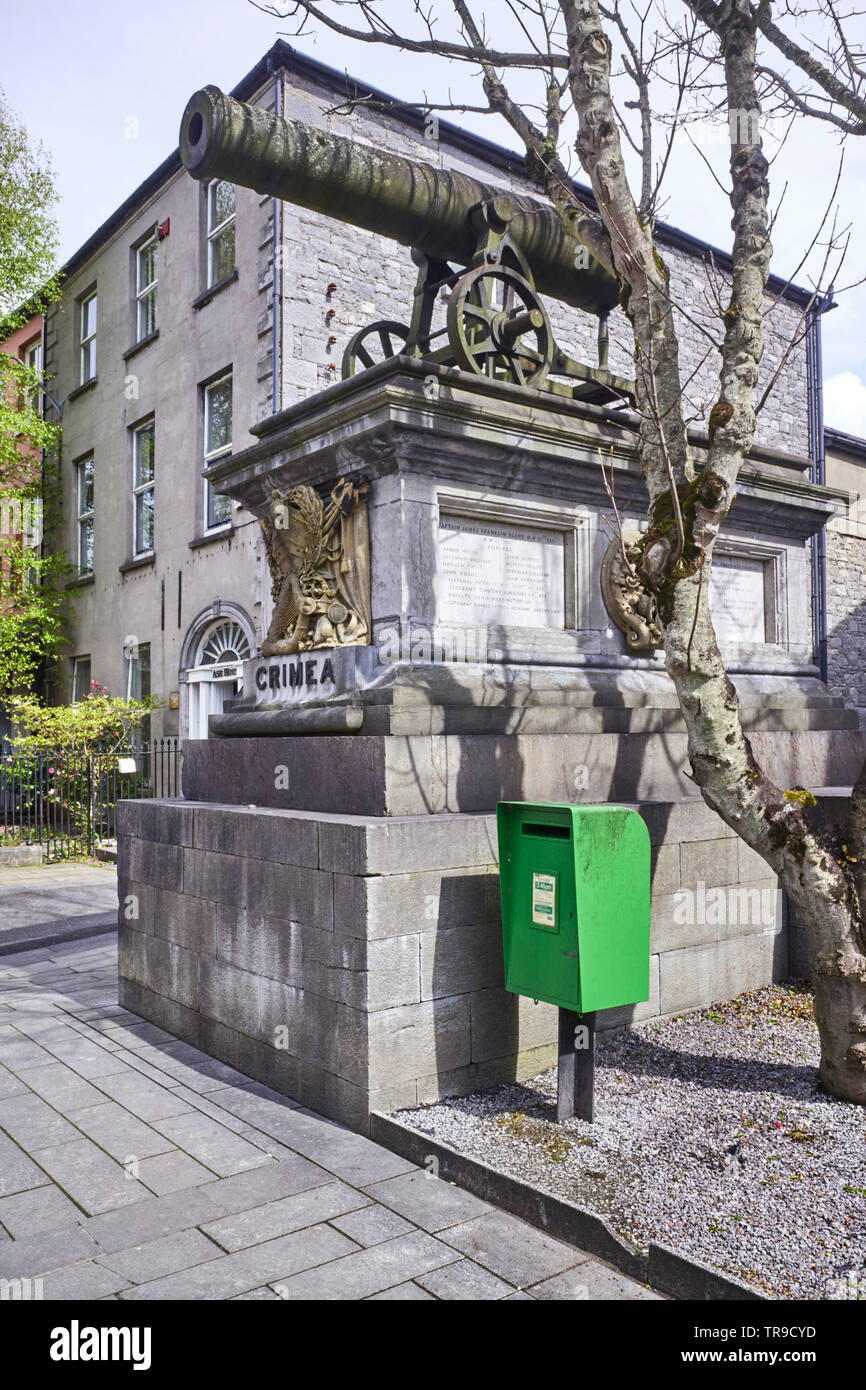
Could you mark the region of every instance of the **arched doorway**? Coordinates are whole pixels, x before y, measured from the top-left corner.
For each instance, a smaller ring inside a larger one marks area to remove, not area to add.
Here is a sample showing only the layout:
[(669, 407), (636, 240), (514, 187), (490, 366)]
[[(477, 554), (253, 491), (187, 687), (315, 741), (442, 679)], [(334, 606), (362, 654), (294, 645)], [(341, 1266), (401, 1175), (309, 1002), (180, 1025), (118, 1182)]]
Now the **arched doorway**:
[(243, 611), (236, 606), (223, 603), (213, 606), (193, 623), (184, 646), (185, 670), (181, 676), (187, 692), (185, 725), (187, 738), (199, 739), (208, 737), (208, 718), (210, 714), (223, 712), (226, 703), (239, 695), (241, 690), (242, 662), (253, 655), (254, 641), (252, 626)]

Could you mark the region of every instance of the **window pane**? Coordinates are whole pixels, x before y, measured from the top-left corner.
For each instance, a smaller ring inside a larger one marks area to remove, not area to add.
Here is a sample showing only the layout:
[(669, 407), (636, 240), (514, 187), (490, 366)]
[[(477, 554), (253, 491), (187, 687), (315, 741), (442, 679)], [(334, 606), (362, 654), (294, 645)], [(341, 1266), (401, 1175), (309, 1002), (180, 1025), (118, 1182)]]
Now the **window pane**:
[(228, 218), (233, 216), (235, 212), (235, 189), (232, 184), (222, 181), (218, 181), (210, 185), (209, 230), (213, 230)]
[(153, 550), (154, 532), (154, 494), (152, 489), (135, 497), (135, 510), (136, 554)]
[(81, 348), (81, 378), (82, 384), (92, 379), (96, 375), (95, 353), (96, 345), (95, 338)]
[(81, 340), (91, 337), (96, 331), (97, 323), (97, 298), (95, 294), (88, 300), (82, 303), (81, 310)]
[(231, 518), (231, 499), (223, 495), (216, 493), (212, 485), (207, 483), (207, 499), (208, 509), (207, 526), (211, 527), (227, 523)]
[(134, 663), (132, 687), (134, 700), (142, 700), (148, 698), (151, 692), (150, 687), (150, 644), (140, 644), (137, 658)]
[(91, 683), (91, 665), (89, 657), (74, 660), (73, 667), (73, 701), (79, 700), (88, 693)]
[(135, 483), (137, 487), (152, 481), (154, 474), (154, 426), (152, 422), (137, 431), (135, 435)]
[(156, 289), (152, 289), (139, 300), (138, 311), (138, 335), (140, 339), (150, 335), (156, 331)]
[(215, 283), (231, 273), (235, 266), (235, 225), (232, 221), (218, 233), (211, 243), (211, 283)]
[(79, 466), (79, 513), (82, 514), (93, 510), (93, 458), (83, 461)]
[(151, 241), (139, 250), (138, 287), (139, 292), (144, 289), (155, 281), (157, 277), (156, 267), (157, 253), (157, 245), (156, 241)]
[(82, 574), (90, 574), (93, 569), (93, 521), (90, 517), (79, 524), (79, 569)]
[(206, 451), (209, 455), (221, 449), (229, 449), (232, 438), (232, 378), (228, 377), (207, 389), (207, 428)]

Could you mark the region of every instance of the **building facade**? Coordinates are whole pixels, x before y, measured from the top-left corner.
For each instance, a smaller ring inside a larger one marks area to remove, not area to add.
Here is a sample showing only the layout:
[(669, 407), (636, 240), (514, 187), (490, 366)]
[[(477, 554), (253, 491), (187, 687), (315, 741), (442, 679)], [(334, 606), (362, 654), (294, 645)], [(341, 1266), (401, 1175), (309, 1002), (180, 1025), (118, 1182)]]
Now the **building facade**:
[(833, 519), (827, 526), (826, 537), (827, 569), (827, 679), (831, 690), (860, 712), (862, 726), (866, 725), (866, 440), (832, 428), (824, 430), (826, 479), (828, 484), (857, 495), (844, 516)]
[[(76, 565), (74, 637), (65, 670), (58, 673), (53, 699), (77, 699), (95, 678), (116, 694), (160, 696), (162, 707), (152, 719), (152, 734), (205, 738), (208, 717), (235, 696), (240, 663), (258, 649), (271, 612), (270, 584), (259, 525), (243, 507), (215, 494), (201, 477), (202, 468), (253, 443), (256, 423), (339, 380), (342, 351), (352, 334), (374, 319), (408, 320), (416, 273), (406, 248), (345, 223), (217, 181), (201, 186), (186, 175), (175, 151), (68, 262), (62, 300), (48, 312), (45, 333), (46, 368), (52, 395), (62, 407), (65, 528), (61, 541)], [(233, 96), (314, 126), (515, 189), (529, 189), (519, 157), (422, 112), (383, 112), (367, 104), (353, 110), (334, 109), (368, 89), (278, 43), (237, 86)], [(805, 345), (785, 353), (801, 322), (808, 293), (774, 280), (759, 394), (779, 369), (773, 392), (759, 418), (756, 452), (766, 465), (803, 474), (810, 468), (810, 392)], [(718, 297), (727, 295), (727, 257), (684, 233), (666, 227), (661, 233), (681, 335), (681, 365), (690, 409), (700, 430), (718, 393), (718, 369), (700, 324), (712, 322)], [(596, 361), (597, 321), (560, 303), (547, 304), (558, 342), (580, 361)], [(610, 369), (633, 377), (629, 324), (617, 309), (610, 319)], [(624, 512), (645, 510), (638, 495), (620, 499)], [(802, 547), (805, 587), (809, 547)], [(793, 586), (792, 603), (808, 600)]]

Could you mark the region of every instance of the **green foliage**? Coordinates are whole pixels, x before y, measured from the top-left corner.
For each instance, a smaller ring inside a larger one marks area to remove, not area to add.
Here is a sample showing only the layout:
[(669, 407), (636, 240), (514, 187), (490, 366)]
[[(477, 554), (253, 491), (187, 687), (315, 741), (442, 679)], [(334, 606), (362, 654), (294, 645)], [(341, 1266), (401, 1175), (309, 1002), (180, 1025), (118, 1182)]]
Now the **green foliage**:
[(54, 272), (59, 236), (52, 211), (58, 200), (56, 177), (49, 157), (41, 144), (31, 142), (23, 124), (0, 91), (0, 313), (3, 337), (33, 315), (35, 297), (44, 304), (59, 296), (58, 280)]
[[(4, 537), (0, 542), (0, 563), (5, 571), (0, 583), (0, 701), (7, 705), (21, 691), (32, 688), (44, 663), (59, 654), (65, 644), (70, 614), (69, 600), (63, 584), (71, 568), (63, 555), (40, 555), (31, 549), (25, 552)], [(18, 584), (18, 572), (26, 568), (26, 584)], [(6, 605), (1, 599), (10, 588), (12, 601)], [(11, 568), (11, 583), (6, 576)]]
[(8, 353), (0, 351), (0, 495), (31, 497), (40, 495), (43, 480), (42, 453), (59, 454), (61, 432), (58, 425), (47, 422), (34, 407), (43, 384), (42, 374)]
[[(0, 352), (0, 703), (34, 685), (43, 666), (59, 655), (65, 644), (69, 613), (65, 589), (71, 568), (62, 554), (46, 556), (41, 553), (41, 535), (54, 522), (59, 498), (58, 458), (60, 449), (60, 428), (43, 420), (38, 408), (42, 376), (10, 353)], [(54, 171), (43, 148), (30, 142), (25, 128), (0, 94), (0, 342), (60, 295), (59, 280), (54, 271), (58, 238), (52, 210), (57, 201)]]
[(50, 749), (74, 747), (84, 754), (114, 750), (127, 746), (132, 736), (150, 712), (161, 705), (155, 696), (141, 702), (111, 696), (106, 688), (93, 681), (90, 693), (81, 700), (70, 705), (44, 706), (35, 696), (20, 696), (9, 699), (9, 713), (20, 731), (15, 741), (19, 748)]

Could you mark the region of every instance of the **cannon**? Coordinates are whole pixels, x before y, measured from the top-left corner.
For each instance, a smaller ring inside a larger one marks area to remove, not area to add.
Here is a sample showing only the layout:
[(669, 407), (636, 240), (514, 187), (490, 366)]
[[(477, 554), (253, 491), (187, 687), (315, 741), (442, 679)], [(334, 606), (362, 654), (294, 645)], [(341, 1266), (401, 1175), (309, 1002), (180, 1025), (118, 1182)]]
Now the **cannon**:
[[(632, 395), (632, 384), (608, 371), (607, 316), (618, 299), (618, 283), (550, 206), (532, 197), (489, 185), (461, 172), (445, 169), (336, 136), (233, 99), (211, 85), (191, 97), (181, 122), (180, 151), (185, 169), (198, 180), (226, 180), (377, 233), (410, 247), (418, 274), (410, 323), (383, 319), (357, 332), (346, 346), (341, 369), (346, 378), (384, 358), (403, 354), (500, 380), (601, 403)], [(541, 295), (553, 297), (598, 317), (598, 364), (594, 367), (574, 360), (557, 346)], [(446, 304), (444, 327), (434, 327), (437, 306)]]

